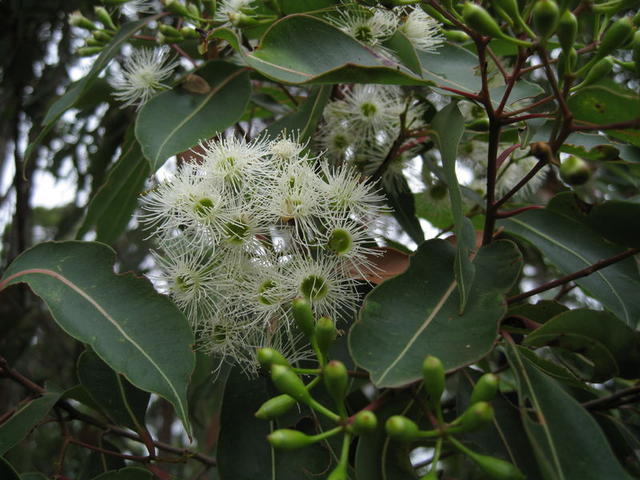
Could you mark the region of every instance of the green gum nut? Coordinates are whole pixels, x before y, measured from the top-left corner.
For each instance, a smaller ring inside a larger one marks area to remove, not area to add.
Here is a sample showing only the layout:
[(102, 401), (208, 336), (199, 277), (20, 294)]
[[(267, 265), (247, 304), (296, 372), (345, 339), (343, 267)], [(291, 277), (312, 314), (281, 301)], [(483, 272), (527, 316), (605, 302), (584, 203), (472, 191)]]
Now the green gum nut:
[(482, 376), (475, 385), (471, 395), (470, 404), (474, 404), (480, 402), (490, 402), (497, 395), (499, 383), (499, 378), (496, 374), (488, 373)]
[(558, 5), (552, 0), (538, 0), (535, 4), (532, 10), (532, 19), (534, 31), (543, 38), (546, 38), (552, 35), (557, 29), (560, 12)]
[(270, 369), (272, 365), (279, 365), (289, 367), (290, 365), (284, 356), (275, 350), (271, 348), (262, 348), (257, 350), (257, 357), (259, 364), (266, 369)]
[(294, 319), (298, 327), (303, 333), (307, 339), (311, 340), (315, 334), (315, 322), (310, 302), (302, 297), (292, 300), (292, 308)]
[(95, 13), (98, 19), (103, 25), (106, 29), (116, 30), (117, 28), (108, 12), (104, 7), (97, 6), (93, 8)]
[(570, 156), (562, 161), (560, 168), (560, 175), (563, 181), (572, 186), (578, 186), (587, 183), (591, 177), (591, 170), (588, 164), (580, 158), (575, 156)]
[(343, 402), (348, 390), (349, 380), (348, 372), (344, 364), (337, 360), (332, 360), (323, 368), (323, 378), (326, 389), (337, 405), (342, 405)]
[(473, 452), (468, 454), (475, 463), (491, 478), (495, 480), (523, 480), (526, 478), (518, 468), (512, 464), (506, 461), (497, 458), (479, 454)]
[(325, 354), (328, 352), (329, 348), (336, 338), (337, 332), (333, 320), (327, 317), (321, 317), (316, 324), (315, 335), (316, 344), (321, 353)]
[(505, 36), (497, 23), (489, 13), (485, 9), (480, 6), (470, 2), (466, 2), (463, 8), (462, 16), (467, 26), (481, 34), (492, 37), (501, 38)]
[(272, 432), (267, 438), (269, 442), (274, 448), (284, 450), (294, 450), (313, 444), (315, 439), (299, 431), (290, 429), (280, 429)]
[(481, 429), (493, 421), (494, 417), (494, 413), (493, 409), (489, 403), (484, 401), (481, 401), (470, 406), (463, 414), (457, 423), (460, 425), (456, 428), (456, 432), (469, 432)]
[(464, 31), (458, 30), (444, 30), (443, 33), (447, 40), (458, 43), (464, 43), (470, 40), (470, 37)]
[(566, 52), (573, 48), (577, 36), (578, 28), (578, 21), (574, 14), (569, 10), (565, 10), (565, 12), (561, 15), (556, 33), (562, 50)]
[(276, 364), (271, 367), (271, 378), (276, 387), (283, 393), (288, 395), (297, 401), (307, 404), (312, 401), (311, 395), (306, 388), (302, 380), (288, 367)]
[(608, 75), (609, 75), (612, 70), (614, 65), (614, 61), (611, 56), (607, 56), (597, 61), (588, 71), (584, 79), (580, 84), (573, 87), (571, 89), (572, 92), (589, 85), (594, 83)]
[(258, 418), (264, 420), (272, 420), (284, 414), (296, 405), (295, 399), (288, 395), (284, 394), (272, 398), (263, 403), (254, 415)]
[(424, 388), (428, 395), (432, 406), (439, 405), (440, 399), (445, 387), (445, 377), (443, 364), (439, 359), (430, 355), (425, 358), (422, 367), (422, 372), (424, 380)]
[(388, 419), (385, 424), (385, 429), (389, 437), (395, 440), (409, 442), (407, 441), (412, 441), (418, 438), (419, 428), (412, 420), (400, 415), (395, 415)]
[(595, 58), (599, 59), (604, 57), (624, 44), (631, 35), (633, 31), (633, 25), (630, 17), (623, 17), (612, 24), (604, 34), (602, 39), (596, 51)]
[(373, 433), (377, 428), (378, 423), (376, 415), (372, 411), (364, 410), (356, 414), (351, 425), (353, 432), (356, 434), (364, 435)]

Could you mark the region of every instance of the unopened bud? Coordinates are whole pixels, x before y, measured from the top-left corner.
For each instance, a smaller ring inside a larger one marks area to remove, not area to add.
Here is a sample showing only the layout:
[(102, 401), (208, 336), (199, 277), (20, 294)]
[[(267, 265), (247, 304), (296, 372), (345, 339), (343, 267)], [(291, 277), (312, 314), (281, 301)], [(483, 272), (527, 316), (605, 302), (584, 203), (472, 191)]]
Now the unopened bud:
[(352, 429), (355, 434), (364, 434), (364, 435), (372, 433), (377, 429), (377, 425), (378, 423), (376, 415), (372, 411), (368, 410), (364, 410), (356, 414), (351, 425)]
[(271, 348), (262, 348), (257, 350), (257, 358), (259, 363), (266, 369), (270, 369), (272, 365), (281, 365), (287, 367), (291, 366), (284, 356), (275, 350)]
[(385, 427), (388, 436), (395, 440), (402, 441), (412, 441), (418, 438), (419, 428), (412, 420), (400, 415), (395, 415), (386, 420)]
[(272, 420), (284, 414), (296, 405), (295, 399), (288, 395), (284, 394), (272, 398), (263, 403), (254, 415), (258, 418), (264, 420)]
[(491, 479), (498, 480), (523, 480), (526, 478), (518, 468), (509, 462), (490, 456), (478, 454), (474, 452), (471, 454), (467, 453), (471, 458)]
[(94, 9), (96, 16), (105, 28), (115, 31), (117, 28), (107, 10), (103, 7), (96, 6)]
[(323, 378), (326, 389), (337, 405), (341, 405), (348, 391), (349, 379), (347, 370), (345, 366), (342, 362), (336, 360), (332, 360), (323, 368)]
[(559, 15), (560, 13), (558, 5), (552, 0), (537, 0), (532, 11), (532, 17), (534, 30), (543, 38), (546, 38), (550, 36), (555, 32), (558, 25)]
[(321, 353), (326, 355), (331, 345), (336, 339), (337, 333), (333, 320), (327, 317), (321, 317), (316, 324), (315, 335), (316, 344)]
[(595, 58), (598, 59), (605, 57), (624, 44), (631, 35), (633, 31), (633, 25), (630, 17), (623, 17), (612, 24), (604, 34), (602, 39), (596, 51)]
[(297, 401), (307, 404), (311, 402), (312, 400), (311, 396), (301, 379), (289, 368), (285, 366), (274, 364), (271, 368), (271, 378), (276, 387), (283, 393), (289, 395)]
[(574, 47), (578, 29), (578, 22), (576, 17), (568, 8), (561, 16), (558, 24), (557, 35), (559, 42), (563, 51), (567, 51)]
[(297, 298), (292, 301), (292, 309), (295, 322), (299, 329), (300, 329), (307, 339), (311, 340), (315, 334), (315, 322), (310, 302), (304, 298)]
[(97, 29), (96, 25), (87, 18), (83, 16), (80, 11), (73, 11), (69, 16), (69, 24), (77, 27), (92, 31)]
[(283, 450), (292, 450), (304, 447), (314, 443), (315, 439), (297, 430), (287, 429), (280, 429), (272, 432), (267, 438), (270, 444), (275, 448)]
[(471, 405), (455, 423), (456, 425), (456, 432), (469, 432), (481, 429), (493, 421), (494, 415), (493, 409), (490, 404), (484, 401), (481, 401)]
[(470, 401), (470, 404), (474, 404), (480, 402), (490, 402), (496, 395), (498, 391), (499, 379), (497, 375), (491, 373), (487, 373), (482, 376), (475, 385), (473, 389)]
[(432, 407), (439, 405), (441, 397), (445, 387), (445, 377), (443, 364), (439, 359), (430, 355), (425, 358), (422, 367), (422, 372), (424, 380), (424, 388), (428, 395)]
[(591, 170), (588, 164), (580, 158), (575, 156), (570, 156), (562, 161), (560, 168), (560, 175), (563, 181), (572, 186), (578, 186), (587, 183), (591, 177)]

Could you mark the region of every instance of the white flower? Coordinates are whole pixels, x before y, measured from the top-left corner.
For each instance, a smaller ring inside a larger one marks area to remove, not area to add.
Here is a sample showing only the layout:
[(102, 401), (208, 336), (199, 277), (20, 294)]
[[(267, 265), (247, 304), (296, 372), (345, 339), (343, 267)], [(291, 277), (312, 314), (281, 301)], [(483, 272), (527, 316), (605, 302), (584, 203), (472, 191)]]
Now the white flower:
[(123, 103), (122, 108), (132, 105), (136, 105), (138, 109), (153, 97), (159, 90), (169, 87), (161, 82), (167, 79), (178, 65), (178, 60), (168, 61), (169, 49), (165, 47), (153, 49), (145, 48), (134, 50), (130, 57), (126, 59), (119, 76), (111, 80), (110, 84), (115, 90), (114, 97)]
[(441, 31), (441, 24), (427, 14), (420, 8), (414, 8), (409, 14), (404, 17), (404, 20), (399, 27), (399, 29), (417, 49), (427, 52), (435, 53), (440, 46), (444, 43), (444, 37)]
[(325, 109), (324, 116), (328, 124), (343, 121), (348, 122), (352, 129), (351, 133), (356, 139), (366, 137), (370, 138), (378, 135), (393, 134), (397, 135), (400, 123), (400, 115), (404, 109), (404, 104), (397, 87), (368, 84), (358, 84), (345, 94), (344, 99), (331, 102)]
[(130, 0), (121, 6), (123, 12), (128, 16), (137, 16), (141, 14), (148, 14), (153, 13), (156, 11), (153, 0)]
[(350, 36), (364, 44), (375, 47), (395, 33), (397, 27), (398, 19), (391, 11), (380, 9), (361, 8), (351, 11), (341, 11), (339, 17), (331, 19), (332, 23), (338, 28)]
[(253, 9), (251, 6), (254, 0), (224, 0), (218, 4), (214, 18), (216, 21), (223, 22), (230, 22), (234, 25), (240, 17), (241, 18)]

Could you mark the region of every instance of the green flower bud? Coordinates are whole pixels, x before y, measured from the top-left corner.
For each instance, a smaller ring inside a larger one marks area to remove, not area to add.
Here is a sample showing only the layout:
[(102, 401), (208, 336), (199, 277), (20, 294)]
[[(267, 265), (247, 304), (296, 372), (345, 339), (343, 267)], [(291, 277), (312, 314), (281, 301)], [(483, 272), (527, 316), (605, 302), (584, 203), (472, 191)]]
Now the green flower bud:
[(317, 347), (321, 353), (326, 354), (329, 348), (336, 338), (337, 332), (333, 320), (327, 317), (321, 317), (317, 323), (315, 331), (315, 338)]
[(347, 370), (344, 364), (337, 360), (332, 360), (323, 368), (323, 378), (325, 386), (330, 395), (336, 403), (336, 405), (341, 406), (348, 391), (349, 379)]
[(105, 46), (105, 43), (98, 40), (94, 38), (87, 38), (86, 43), (87, 46), (90, 47), (101, 47), (101, 48)]
[(511, 19), (515, 19), (521, 16), (520, 15), (519, 6), (517, 0), (493, 0), (492, 3), (495, 6), (503, 10), (503, 12), (507, 14)]
[(408, 442), (417, 439), (419, 430), (418, 426), (412, 420), (400, 415), (391, 416), (386, 422), (385, 427), (388, 436), (395, 440)]
[(91, 31), (93, 31), (97, 29), (96, 25), (87, 18), (83, 16), (80, 11), (73, 11), (69, 16), (69, 21), (68, 19), (70, 25), (85, 29)]
[(292, 308), (294, 319), (298, 327), (303, 333), (307, 339), (311, 340), (315, 334), (315, 322), (310, 302), (304, 298), (297, 298), (292, 301)]
[(463, 432), (468, 432), (478, 430), (484, 427), (493, 421), (494, 415), (494, 411), (490, 404), (484, 401), (479, 402), (471, 405), (459, 418), (455, 423), (456, 427), (454, 426), (456, 433)]
[(567, 51), (561, 51), (558, 64), (558, 74), (559, 78), (563, 78), (565, 74), (570, 73), (574, 71), (577, 60), (577, 52), (575, 48), (571, 48)]
[(364, 410), (356, 414), (351, 425), (352, 429), (355, 434), (364, 434), (364, 435), (373, 433), (377, 428), (378, 421), (376, 415), (372, 411), (368, 410)]
[(93, 33), (93, 37), (98, 40), (107, 43), (111, 41), (112, 39), (112, 35), (107, 32), (103, 30), (95, 30)]
[(576, 17), (568, 8), (561, 16), (558, 25), (557, 31), (556, 33), (560, 44), (563, 51), (567, 51), (573, 47), (577, 36), (578, 28), (578, 22)]
[(295, 399), (288, 395), (284, 394), (272, 398), (263, 403), (254, 415), (258, 418), (264, 420), (272, 420), (284, 414), (296, 405)]
[(188, 17), (190, 14), (186, 7), (178, 0), (161, 0), (162, 3), (168, 11), (184, 16)]
[(497, 23), (489, 13), (485, 9), (478, 5), (467, 1), (464, 6), (462, 15), (466, 25), (479, 33), (492, 37), (501, 38), (505, 36)]
[(170, 25), (164, 24), (159, 24), (158, 28), (160, 32), (162, 32), (165, 36), (172, 37), (178, 37), (178, 38), (182, 36), (179, 30)]
[(585, 184), (591, 177), (591, 170), (588, 164), (580, 158), (575, 156), (571, 156), (562, 161), (560, 168), (560, 176), (566, 183), (573, 186), (577, 186)]
[(191, 3), (187, 5), (187, 10), (190, 16), (196, 18), (200, 17), (199, 16), (199, 12), (197, 6)]
[(307, 404), (313, 401), (302, 380), (288, 367), (274, 363), (271, 368), (271, 378), (276, 387), (283, 393), (289, 395), (297, 401)]
[(105, 28), (112, 30), (118, 30), (107, 10), (103, 7), (96, 6), (94, 9), (96, 16)]
[(614, 64), (614, 60), (610, 55), (601, 59), (594, 64), (588, 71), (585, 77), (581, 83), (571, 88), (571, 92), (574, 92), (584, 87), (594, 83), (608, 75), (612, 71)]
[(182, 27), (179, 31), (181, 35), (185, 38), (198, 39), (200, 39), (200, 34), (194, 29), (190, 27)]
[(83, 56), (90, 56), (98, 54), (102, 52), (103, 48), (104, 47), (98, 46), (90, 46), (88, 47), (82, 47), (77, 50), (78, 55)]
[(271, 348), (262, 348), (257, 350), (257, 357), (258, 361), (265, 369), (269, 369), (273, 365), (281, 365), (286, 367), (290, 367), (289, 363), (284, 356), (275, 350)]
[(164, 35), (163, 33), (159, 32), (156, 35), (156, 42), (159, 44), (167, 44), (178, 43), (182, 41), (184, 39), (181, 37), (176, 37)]
[(347, 480), (349, 479), (346, 464), (342, 463), (341, 463), (337, 465), (337, 466), (331, 473), (327, 478), (327, 480)]
[(299, 431), (290, 429), (280, 429), (272, 432), (267, 438), (270, 444), (275, 448), (283, 450), (292, 450), (304, 447), (314, 443), (315, 439)]
[(443, 30), (443, 35), (444, 33), (445, 38), (451, 42), (460, 43), (464, 43), (470, 40), (470, 37), (464, 31), (458, 30)]
[(470, 404), (474, 404), (480, 402), (489, 402), (497, 395), (499, 383), (499, 378), (496, 374), (488, 373), (482, 376), (475, 385), (473, 389), (470, 401)]
[(466, 126), (469, 130), (481, 132), (488, 131), (489, 129), (489, 117), (480, 117), (469, 122)]
[(493, 479), (498, 480), (523, 480), (526, 478), (518, 468), (512, 464), (506, 461), (497, 458), (479, 454), (474, 452), (470, 453), (467, 453), (478, 466)]
[(534, 30), (543, 38), (546, 38), (552, 35), (557, 29), (560, 12), (558, 5), (552, 0), (538, 0), (535, 4), (532, 10), (532, 18)]
[(428, 394), (431, 405), (435, 407), (435, 406), (439, 405), (441, 397), (445, 387), (445, 377), (443, 364), (439, 359), (430, 355), (425, 358), (422, 367), (422, 372), (424, 380), (424, 388)]
[(596, 51), (595, 59), (601, 59), (623, 45), (631, 35), (633, 31), (633, 25), (630, 17), (623, 17), (612, 24), (604, 34), (602, 39)]

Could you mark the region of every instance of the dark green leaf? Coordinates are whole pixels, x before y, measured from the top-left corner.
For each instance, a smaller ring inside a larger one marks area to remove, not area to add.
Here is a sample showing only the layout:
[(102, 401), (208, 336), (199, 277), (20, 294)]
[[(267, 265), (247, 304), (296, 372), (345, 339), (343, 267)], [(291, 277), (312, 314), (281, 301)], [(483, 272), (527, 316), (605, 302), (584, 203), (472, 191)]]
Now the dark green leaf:
[(640, 222), (636, 220), (640, 218), (640, 203), (624, 201), (607, 201), (594, 207), (589, 213), (587, 217), (587, 222), (603, 236), (607, 239), (613, 242), (630, 247), (640, 248)]
[(80, 239), (92, 226), (96, 227), (97, 240), (102, 242), (111, 244), (117, 240), (120, 235), (125, 229), (137, 204), (139, 194), (143, 188), (145, 180), (149, 172), (149, 165), (143, 156), (138, 142), (132, 137), (123, 146), (120, 157), (110, 170), (104, 184), (99, 189), (89, 203), (87, 213), (76, 238)]
[(211, 61), (195, 72), (209, 83), (210, 91), (205, 94), (190, 93), (179, 87), (164, 92), (152, 98), (139, 112), (135, 128), (135, 133), (144, 154), (150, 163), (152, 172), (156, 171), (171, 156), (187, 150), (196, 145), (199, 141), (208, 139), (232, 125), (241, 117), (250, 98), (251, 90), (248, 70), (224, 61)]
[[(507, 352), (510, 363), (518, 379), (518, 385), (521, 414), (525, 427), (544, 478), (548, 480), (596, 480), (609, 479), (630, 480), (631, 478), (619, 464), (600, 428), (591, 415), (555, 381), (536, 368), (535, 364), (519, 353), (519, 347), (510, 347)], [(528, 411), (529, 407), (533, 409), (532, 416)]]
[[(277, 424), (259, 419), (253, 416), (263, 402), (278, 394), (266, 378), (249, 379), (238, 369), (233, 369), (227, 382), (221, 417), (221, 429), (217, 453), (219, 474), (222, 480), (254, 480), (258, 479), (289, 480), (316, 479), (328, 470), (331, 462), (329, 453), (321, 443), (293, 451), (280, 451), (272, 449), (265, 438), (275, 428), (292, 428), (297, 425)], [(296, 416), (300, 424), (314, 424), (313, 418)]]
[(18, 474), (8, 461), (3, 457), (0, 456), (0, 478), (3, 480), (21, 480)]
[(22, 406), (0, 426), (0, 455), (4, 455), (8, 451), (28, 436), (31, 431), (43, 420), (60, 397), (61, 393), (48, 392), (40, 397), (30, 401)]
[(309, 140), (315, 131), (316, 126), (322, 115), (323, 110), (329, 99), (331, 88), (330, 86), (320, 86), (312, 89), (303, 105), (298, 110), (283, 117), (266, 128), (265, 131), (270, 137), (275, 137), (285, 130), (288, 132), (299, 132), (299, 137), (302, 142)]
[(425, 239), (421, 225), (415, 214), (415, 205), (414, 197), (406, 180), (404, 177), (394, 178), (394, 183), (393, 187), (385, 187), (383, 175), (383, 188), (389, 205), (392, 209), (392, 213), (395, 218), (403, 229), (416, 244), (420, 245)]
[[(620, 253), (625, 249), (613, 245), (601, 238), (599, 234), (583, 223), (581, 214), (574, 210), (556, 208), (558, 203), (572, 197), (565, 195), (558, 195), (547, 209), (529, 210), (515, 217), (499, 222), (507, 231), (528, 241), (542, 252), (548, 260), (564, 274), (569, 274), (583, 269), (599, 261)], [(628, 259), (595, 272), (591, 275), (575, 280), (587, 293), (602, 302), (605, 307), (630, 326), (635, 327), (640, 317), (640, 298), (637, 294), (640, 288), (640, 279), (633, 259)]]
[(479, 250), (474, 260), (476, 276), (464, 314), (459, 314), (460, 299), (453, 271), (455, 248), (443, 240), (430, 240), (421, 245), (412, 259), (408, 271), (377, 286), (366, 298), (358, 320), (350, 331), (350, 349), (356, 363), (370, 372), (374, 383), (381, 387), (396, 387), (421, 378), (421, 364), (427, 354), (439, 357), (448, 370), (476, 361), (490, 351), (497, 334), (498, 323), (506, 311), (504, 295), (513, 285), (521, 269), (522, 257), (513, 243), (506, 241), (495, 242)]
[(149, 282), (131, 275), (113, 275), (114, 251), (102, 243), (56, 242), (39, 244), (20, 255), (7, 269), (0, 284), (0, 289), (13, 284), (26, 282), (47, 304), (58, 324), (71, 336), (90, 345), (97, 354), (111, 367), (141, 389), (156, 393), (173, 403), (188, 432), (190, 430), (187, 409), (186, 393), (190, 375), (194, 366), (194, 356), (191, 347), (194, 342), (193, 335), (183, 314), (164, 296), (158, 294)]
[(475, 249), (475, 232), (471, 223), (464, 215), (462, 197), (456, 173), (456, 161), (459, 143), (464, 131), (464, 119), (457, 107), (456, 102), (452, 102), (437, 113), (432, 121), (432, 127), (435, 133), (434, 137), (440, 151), (451, 204), (454, 221), (454, 230), (456, 237), (456, 255), (454, 267), (454, 272), (460, 298), (460, 313), (464, 312), (475, 274), (475, 269), (470, 258)]
[(113, 370), (105, 363), (91, 350), (87, 350), (80, 355), (77, 362), (78, 377), (81, 383), (86, 389), (94, 400), (111, 419), (117, 424), (127, 426), (138, 432), (145, 431), (145, 414), (149, 398), (149, 394), (134, 387), (124, 378)]
[(555, 301), (549, 300), (543, 300), (533, 304), (525, 304), (513, 306), (508, 312), (508, 316), (521, 316), (538, 323), (544, 323), (553, 317), (568, 310), (567, 307)]
[(106, 472), (94, 478), (93, 480), (152, 480), (153, 474), (149, 471), (141, 468), (135, 467), (126, 467), (119, 470), (112, 471)]
[(614, 316), (606, 312), (583, 309), (577, 309), (561, 313), (527, 336), (523, 344), (528, 346), (537, 347), (547, 345), (572, 351), (588, 358), (593, 362), (594, 366), (592, 381), (599, 382), (618, 375), (628, 378), (636, 378), (640, 365), (640, 344), (634, 331)]

